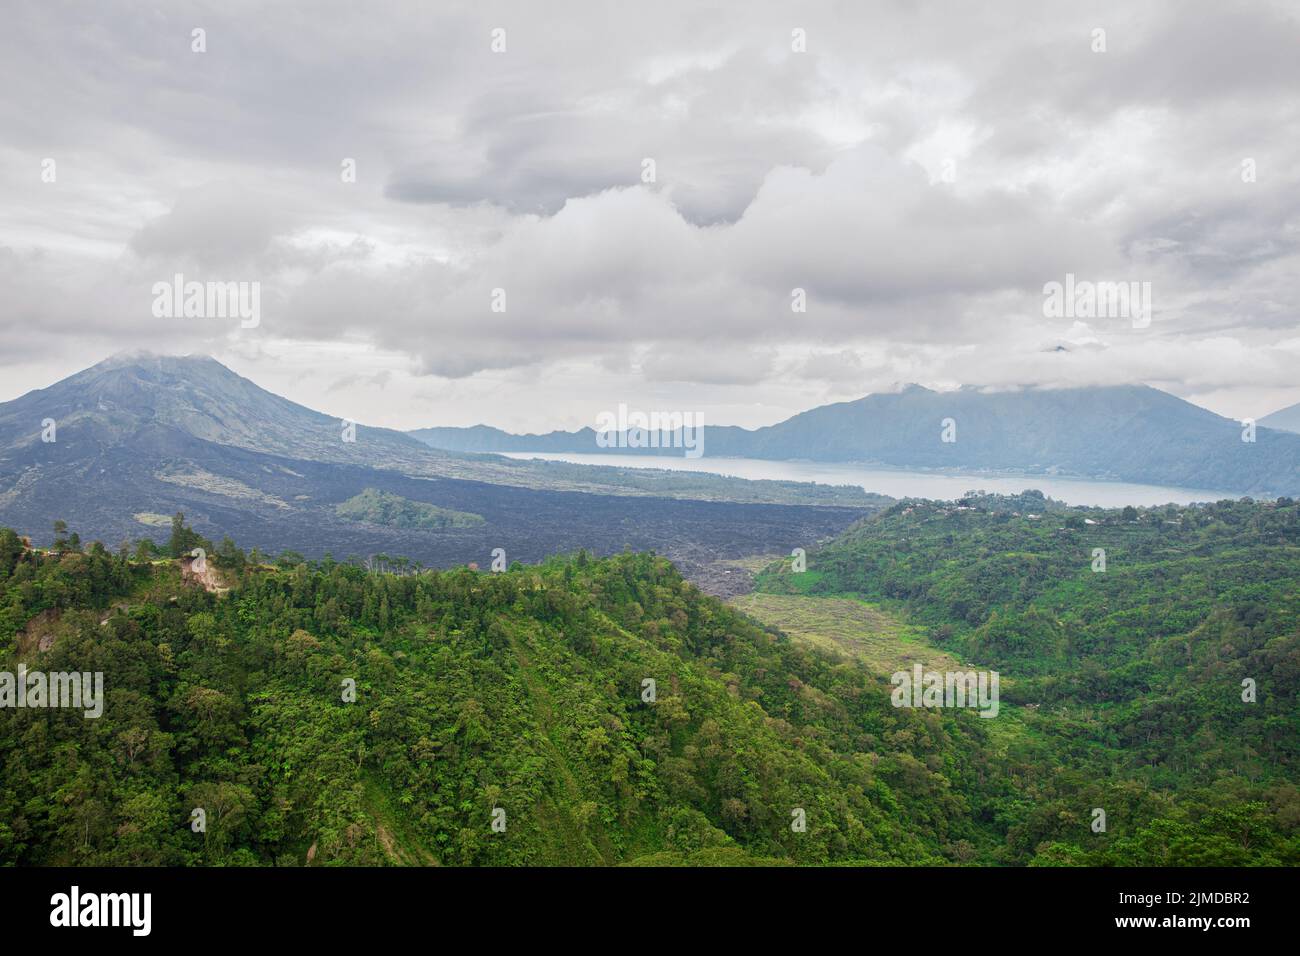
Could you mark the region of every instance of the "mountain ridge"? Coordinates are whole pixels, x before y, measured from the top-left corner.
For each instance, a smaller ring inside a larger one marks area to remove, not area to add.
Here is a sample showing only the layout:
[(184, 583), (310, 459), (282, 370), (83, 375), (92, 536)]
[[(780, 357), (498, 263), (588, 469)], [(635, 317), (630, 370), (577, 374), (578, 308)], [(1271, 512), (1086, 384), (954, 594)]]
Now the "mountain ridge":
[[(861, 504), (871, 497), (859, 489), (803, 486), (793, 482), (751, 481), (700, 475), (690, 478), (673, 473), (657, 475), (638, 469), (519, 461), (483, 453), (461, 453), (434, 448), (403, 431), (352, 423), (317, 411), (267, 390), (206, 355), (178, 356), (125, 351), (51, 384), (0, 404), (0, 502), (6, 469), (22, 470), (48, 460), (66, 460), (66, 456), (51, 456), (51, 445), (77, 445), (99, 455), (142, 432), (165, 444), (185, 444), (189, 437), (223, 447), (283, 458), (395, 470), (418, 477), (467, 479), (521, 487), (609, 494), (644, 494), (760, 502), (793, 502), (795, 486), (804, 494), (796, 503)], [(42, 428), (47, 419), (56, 425), (48, 445)]]
[[(703, 446), (705, 456), (868, 463), (892, 467), (1010, 472), (1047, 476), (1057, 475), (1194, 488), (1217, 488), (1245, 494), (1290, 495), (1300, 491), (1300, 437), (1267, 427), (1258, 429), (1253, 442), (1243, 441), (1243, 425), (1148, 385), (1041, 388), (989, 392), (969, 387), (943, 393), (914, 385), (899, 390), (811, 408), (778, 423), (754, 429), (705, 425)], [(621, 440), (600, 448), (593, 429), (518, 436), (485, 425), (464, 429), (418, 429), (408, 433), (435, 447), (456, 451), (617, 453), (681, 456), (681, 447), (636, 448)]]
[[(447, 456), (396, 430), (356, 425), (356, 441), (344, 441), (344, 421), (314, 410), (265, 389), (206, 355), (175, 356), (125, 351), (52, 384), (0, 405), (0, 453), (41, 441), (41, 430), (34, 424), (48, 418), (57, 423), (56, 441), (68, 432), (94, 441), (112, 442), (147, 424), (178, 428), (204, 440), (251, 451), (318, 460), (369, 464), (377, 450), (413, 462)], [(79, 431), (89, 423), (91, 429), (83, 436)]]
[[(357, 425), (354, 442), (342, 421), (270, 393), (209, 357), (117, 356), (0, 406), (0, 524), (18, 528), (37, 544), (48, 542), (53, 521), (66, 520), (84, 538), (116, 546), (158, 533), (154, 517), (184, 513), (194, 529), (214, 542), (227, 535), (265, 551), (296, 551), (309, 556), (396, 553), (435, 567), (489, 561), (494, 548), (505, 547), (511, 559), (529, 562), (584, 547), (602, 555), (630, 548), (667, 554), (694, 577), (722, 592), (744, 576), (720, 561), (786, 549), (790, 540), (814, 543), (891, 500), (856, 488), (733, 479), (707, 474), (519, 461), (488, 455), (461, 455), (432, 449), (403, 433)], [(368, 512), (345, 507), (368, 489), (376, 500), (394, 502), (409, 514), (481, 516), (482, 520), (414, 521), (402, 526), (367, 520)]]

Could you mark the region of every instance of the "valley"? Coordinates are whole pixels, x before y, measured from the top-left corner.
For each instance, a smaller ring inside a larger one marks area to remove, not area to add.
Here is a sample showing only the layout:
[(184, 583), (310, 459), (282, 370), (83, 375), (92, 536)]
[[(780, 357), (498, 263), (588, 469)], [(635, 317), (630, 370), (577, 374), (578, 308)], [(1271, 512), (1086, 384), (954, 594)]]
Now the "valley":
[[(136, 865), (781, 865), (1007, 865), (1296, 864), (1300, 618), (1300, 509), (1291, 498), (1075, 508), (1035, 490), (899, 500), (846, 484), (625, 467), (539, 461), (433, 450), (402, 433), (356, 428), (356, 442), (332, 439), (335, 421), (266, 393), (210, 360), (117, 360), (0, 408), (0, 528), (0, 614), (0, 643), (13, 663), (109, 672), (105, 732), (56, 714), (0, 711), (0, 761), (13, 768), (0, 795), (0, 863)], [(895, 695), (894, 676), (1001, 676), (979, 711)], [(200, 843), (166, 823), (195, 802), (231, 808)], [(57, 439), (45, 443), (26, 425), (34, 415), (57, 421)], [(1112, 822), (1101, 839), (1087, 825), (1099, 806)], [(364, 707), (338, 701), (338, 685), (354, 686)], [(23, 800), (31, 792), (66, 794), (48, 806)], [(213, 563), (201, 570), (186, 556), (198, 545)]]

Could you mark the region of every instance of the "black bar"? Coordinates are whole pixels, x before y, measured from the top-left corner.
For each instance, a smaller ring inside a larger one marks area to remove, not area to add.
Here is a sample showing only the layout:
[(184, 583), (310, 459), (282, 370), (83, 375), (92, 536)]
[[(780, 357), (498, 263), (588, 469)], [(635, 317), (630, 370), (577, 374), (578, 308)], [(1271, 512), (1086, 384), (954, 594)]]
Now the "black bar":
[[(1016, 940), (1025, 931), (1061, 941), (1100, 937), (1187, 942), (1194, 937), (1229, 944), (1259, 930), (1280, 932), (1290, 920), (1283, 914), (1293, 873), (1282, 869), (888, 869), (884, 868), (654, 869), (363, 869), (337, 868), (185, 869), (37, 868), (0, 871), (6, 939), (11, 942), (34, 934), (144, 942), (258, 943), (269, 939), (361, 945), (377, 930), (419, 935), (434, 930), (445, 946), (465, 934), (465, 945), (517, 937), (536, 946), (582, 940), (658, 942), (713, 939), (728, 946), (741, 939), (763, 941), (784, 930), (811, 938), (836, 935), (864, 941), (932, 939), (941, 946)], [(80, 894), (150, 893), (149, 934), (138, 938), (130, 927), (52, 927), (54, 894), (69, 894), (75, 884)], [(1187, 925), (1207, 918), (1213, 921), (1246, 919), (1247, 925)], [(1118, 925), (1118, 920), (1151, 918), (1156, 925)]]

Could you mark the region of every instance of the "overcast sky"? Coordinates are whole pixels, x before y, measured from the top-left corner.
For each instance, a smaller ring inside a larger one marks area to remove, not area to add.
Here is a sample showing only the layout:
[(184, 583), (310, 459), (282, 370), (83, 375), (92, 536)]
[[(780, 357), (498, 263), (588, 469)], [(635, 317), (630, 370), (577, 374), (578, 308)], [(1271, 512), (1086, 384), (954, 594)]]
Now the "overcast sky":
[[(0, 23), (0, 401), (46, 385), (122, 349), (208, 353), (267, 388), (330, 413), (392, 428), (487, 423), (518, 431), (581, 427), (616, 405), (701, 412), (708, 423), (767, 424), (805, 408), (915, 381), (933, 387), (1147, 382), (1232, 417), (1259, 416), (1300, 400), (1300, 8), (1293, 3), (706, 3), (220, 3), (194, 4), (10, 2)], [(260, 282), (261, 324), (248, 330), (230, 318), (156, 318), (151, 287), (178, 272), (188, 280)], [(1151, 282), (1152, 321), (1045, 317), (1043, 286), (1070, 273), (1080, 280)], [(806, 290), (807, 312), (792, 312), (792, 289)], [(493, 289), (505, 289), (505, 312), (492, 311)]]

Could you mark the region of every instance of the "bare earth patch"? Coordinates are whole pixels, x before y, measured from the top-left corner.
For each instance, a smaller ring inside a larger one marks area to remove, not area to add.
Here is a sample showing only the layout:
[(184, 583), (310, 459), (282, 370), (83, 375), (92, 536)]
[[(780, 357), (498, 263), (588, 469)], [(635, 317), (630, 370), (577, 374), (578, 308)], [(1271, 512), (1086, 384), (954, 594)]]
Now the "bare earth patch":
[(57, 629), (62, 613), (60, 609), (52, 608), (41, 612), (29, 620), (16, 634), (18, 658), (23, 659), (38, 651), (43, 652), (52, 647), (57, 634)]

